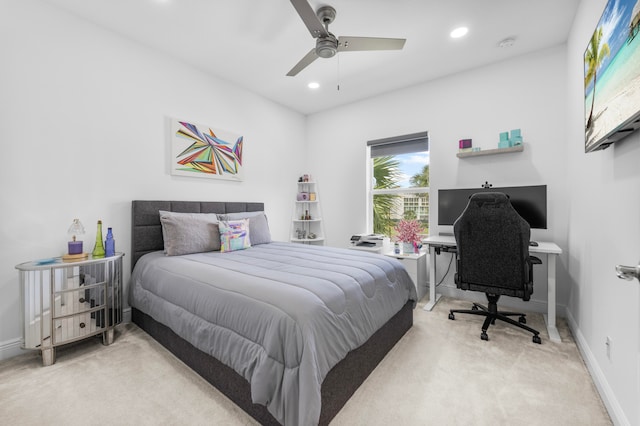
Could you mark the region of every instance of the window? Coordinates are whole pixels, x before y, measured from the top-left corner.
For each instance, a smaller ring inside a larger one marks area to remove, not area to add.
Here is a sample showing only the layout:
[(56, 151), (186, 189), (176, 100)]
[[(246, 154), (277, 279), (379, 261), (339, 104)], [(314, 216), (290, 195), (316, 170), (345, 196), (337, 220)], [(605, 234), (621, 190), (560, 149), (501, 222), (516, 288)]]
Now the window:
[(401, 219), (415, 219), (421, 222), (424, 236), (428, 236), (429, 222), (429, 156), (428, 133), (423, 132), (397, 137), (367, 141), (368, 203), (368, 229), (375, 233), (384, 234), (393, 238), (396, 232), (394, 228)]

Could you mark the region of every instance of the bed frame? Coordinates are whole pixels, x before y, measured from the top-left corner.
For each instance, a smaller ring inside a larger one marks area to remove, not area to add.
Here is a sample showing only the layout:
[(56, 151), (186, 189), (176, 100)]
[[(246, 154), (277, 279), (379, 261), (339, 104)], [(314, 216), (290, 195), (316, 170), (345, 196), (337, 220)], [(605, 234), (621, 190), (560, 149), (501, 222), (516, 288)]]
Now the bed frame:
[[(413, 325), (413, 301), (408, 301), (403, 308), (360, 347), (352, 351), (328, 373), (322, 384), (320, 425), (327, 425), (389, 351)], [(268, 411), (266, 407), (252, 402), (249, 381), (215, 358), (201, 351), (179, 336), (166, 326), (156, 321), (148, 315), (132, 307), (132, 320), (136, 324), (255, 419), (262, 425), (278, 425), (279, 423)], [(147, 253), (164, 249), (161, 225), (158, 210), (197, 213), (226, 213), (260, 211), (264, 210), (264, 204), (252, 202), (199, 202), (177, 201), (154, 201), (134, 200), (132, 204), (132, 270), (139, 258)]]

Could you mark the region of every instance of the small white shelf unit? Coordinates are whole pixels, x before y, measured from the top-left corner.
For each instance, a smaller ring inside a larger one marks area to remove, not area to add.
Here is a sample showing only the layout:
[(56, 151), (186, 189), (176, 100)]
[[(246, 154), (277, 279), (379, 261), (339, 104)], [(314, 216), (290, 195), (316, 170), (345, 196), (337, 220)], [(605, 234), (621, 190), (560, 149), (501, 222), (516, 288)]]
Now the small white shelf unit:
[[(318, 196), (317, 183), (313, 181), (297, 182), (297, 191), (292, 218), (290, 237), (291, 242), (307, 244), (324, 245), (325, 236), (319, 199)], [(300, 200), (297, 194), (306, 194), (305, 199)]]

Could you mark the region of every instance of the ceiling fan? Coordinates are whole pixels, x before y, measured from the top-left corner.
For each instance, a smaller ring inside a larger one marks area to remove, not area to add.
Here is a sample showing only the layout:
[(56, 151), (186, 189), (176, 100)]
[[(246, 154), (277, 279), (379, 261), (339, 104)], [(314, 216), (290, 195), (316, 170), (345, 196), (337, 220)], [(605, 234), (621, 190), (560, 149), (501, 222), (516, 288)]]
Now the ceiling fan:
[(406, 39), (388, 38), (360, 37), (348, 37), (342, 36), (338, 38), (328, 31), (328, 26), (335, 19), (336, 11), (332, 6), (322, 6), (315, 13), (307, 0), (291, 0), (291, 2), (310, 32), (313, 38), (316, 38), (316, 46), (303, 57), (287, 74), (287, 76), (295, 76), (319, 57), (326, 58), (331, 58), (339, 52), (352, 51), (395, 50), (401, 50), (405, 43)]

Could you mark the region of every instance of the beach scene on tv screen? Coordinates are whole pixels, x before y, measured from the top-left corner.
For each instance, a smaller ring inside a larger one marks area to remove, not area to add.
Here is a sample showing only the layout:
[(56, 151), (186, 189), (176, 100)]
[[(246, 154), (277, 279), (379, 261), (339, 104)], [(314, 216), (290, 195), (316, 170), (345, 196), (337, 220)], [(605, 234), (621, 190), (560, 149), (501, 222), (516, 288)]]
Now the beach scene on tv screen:
[(588, 151), (595, 148), (608, 136), (640, 111), (640, 35), (638, 35), (640, 16), (640, 0), (609, 0), (585, 51), (584, 58), (585, 92), (585, 150)]

